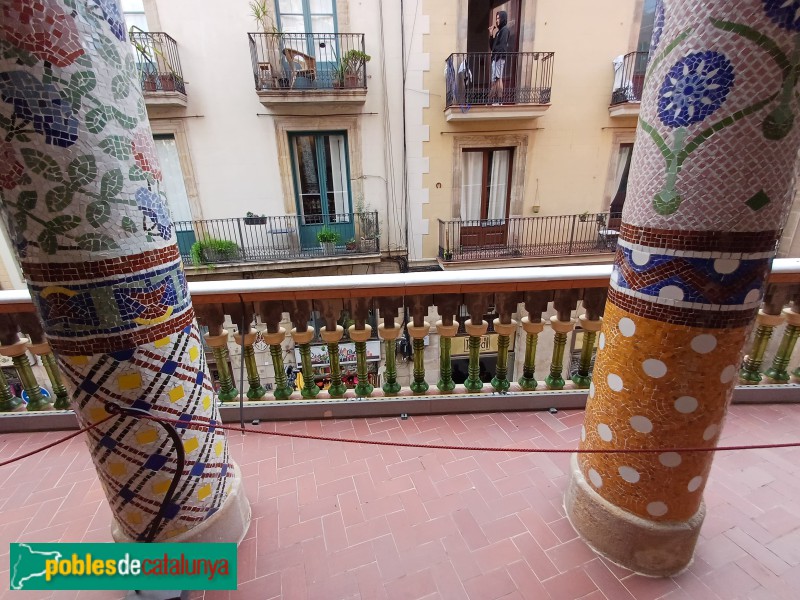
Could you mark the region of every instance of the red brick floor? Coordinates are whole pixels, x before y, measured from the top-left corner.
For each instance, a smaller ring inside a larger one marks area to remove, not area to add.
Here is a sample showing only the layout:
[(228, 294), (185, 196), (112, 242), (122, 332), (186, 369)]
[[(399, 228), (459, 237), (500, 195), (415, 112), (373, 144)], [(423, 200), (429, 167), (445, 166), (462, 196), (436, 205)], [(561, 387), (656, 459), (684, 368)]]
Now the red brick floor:
[[(580, 540), (565, 517), (561, 501), (567, 482), (568, 456), (431, 450), (345, 444), (234, 434), (230, 438), (233, 454), (242, 468), (253, 511), (252, 527), (239, 550), (239, 589), (235, 592), (195, 592), (192, 598), (381, 599), (451, 598), (490, 599), (667, 599), (800, 598), (800, 449), (761, 450), (718, 454), (705, 497), (709, 508), (694, 562), (687, 572), (670, 579), (643, 578), (599, 558)], [(83, 441), (79, 438), (0, 471), (0, 589), (8, 590), (8, 542), (109, 541), (109, 513)], [(583, 412), (565, 410), (554, 415), (545, 412), (464, 415), (261, 424), (263, 429), (379, 440), (495, 446), (573, 447), (578, 439)], [(800, 441), (800, 405), (746, 406), (732, 406), (722, 444)], [(10, 434), (0, 438), (0, 456), (5, 458), (59, 437), (60, 433)], [(2, 598), (119, 598), (116, 592), (5, 592)]]

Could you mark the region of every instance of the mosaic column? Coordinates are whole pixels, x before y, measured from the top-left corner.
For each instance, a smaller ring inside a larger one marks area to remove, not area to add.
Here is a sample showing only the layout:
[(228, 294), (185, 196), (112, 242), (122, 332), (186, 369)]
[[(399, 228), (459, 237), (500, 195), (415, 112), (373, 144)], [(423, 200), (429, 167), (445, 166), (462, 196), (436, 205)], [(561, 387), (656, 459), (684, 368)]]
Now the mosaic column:
[(581, 449), (646, 448), (653, 454), (575, 455), (566, 508), (573, 525), (591, 546), (617, 563), (645, 574), (667, 576), (682, 571), (690, 562), (705, 512), (702, 496), (714, 454), (681, 452), (672, 449), (717, 445), (750, 328), (764, 295), (765, 282), (792, 196), (794, 165), (800, 143), (800, 127), (795, 126), (796, 82), (800, 61), (800, 0), (754, 0), (708, 1), (668, 0), (658, 4), (651, 53), (620, 236), (581, 439)]
[(106, 401), (138, 409), (155, 416), (210, 424), (210, 430), (178, 428), (186, 455), (185, 470), (177, 476), (178, 492), (167, 504), (161, 520), (158, 514), (176, 470), (176, 452), (166, 432), (152, 422), (130, 417), (114, 418), (86, 434), (87, 444), (113, 513), (112, 534), (117, 541), (145, 540), (152, 524), (157, 541), (241, 541), (249, 524), (250, 512), (236, 464), (230, 458), (225, 433), (213, 427), (219, 417), (172, 224), (168, 215), (159, 168), (136, 67), (119, 6), (115, 1), (47, 0), (38, 3), (4, 0), (0, 1), (0, 157), (0, 186), (3, 219), (27, 280), (33, 302), (63, 375), (81, 426), (106, 418)]

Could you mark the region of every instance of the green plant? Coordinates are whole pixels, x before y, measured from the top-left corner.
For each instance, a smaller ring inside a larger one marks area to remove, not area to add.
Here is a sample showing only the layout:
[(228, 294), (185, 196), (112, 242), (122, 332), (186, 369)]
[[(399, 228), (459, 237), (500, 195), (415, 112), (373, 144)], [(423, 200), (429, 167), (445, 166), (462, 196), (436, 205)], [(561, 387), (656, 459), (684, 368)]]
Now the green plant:
[(587, 221), (589, 213), (590, 212), (586, 211), (578, 215), (581, 222), (583, 222)]
[(249, 4), (251, 15), (264, 33), (281, 33), (275, 21), (271, 8), (271, 0), (252, 0)]
[(229, 260), (238, 257), (239, 253), (239, 248), (237, 244), (229, 240), (222, 240), (210, 238), (205, 240), (195, 242), (190, 249), (192, 264), (196, 265), (213, 263), (215, 258), (223, 260)]
[(341, 64), (346, 75), (359, 75), (365, 63), (371, 61), (371, 56), (360, 50), (351, 49), (342, 56)]
[(317, 241), (322, 244), (327, 243), (331, 243), (335, 244), (339, 243), (341, 237), (340, 233), (327, 227), (324, 227), (317, 232)]

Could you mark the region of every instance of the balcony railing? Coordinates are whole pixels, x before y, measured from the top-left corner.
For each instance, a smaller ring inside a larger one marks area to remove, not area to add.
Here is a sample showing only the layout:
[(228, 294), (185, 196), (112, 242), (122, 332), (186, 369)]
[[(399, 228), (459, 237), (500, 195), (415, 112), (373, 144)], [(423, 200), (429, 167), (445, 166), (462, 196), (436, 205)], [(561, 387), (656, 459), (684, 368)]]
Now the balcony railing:
[[(464, 108), (475, 105), (514, 104), (550, 104), (554, 57), (554, 52), (519, 52), (505, 54), (503, 67), (495, 66), (495, 74), (492, 73), (493, 66), (491, 53), (453, 53), (446, 60), (445, 74), (446, 78), (446, 108), (457, 106)], [(492, 80), (501, 70), (502, 91), (498, 93), (499, 87), (492, 91)]]
[(624, 56), (621, 65), (615, 65), (614, 81), (610, 105), (615, 105), (628, 102), (641, 102), (645, 75), (649, 58), (649, 52), (631, 52)]
[(585, 214), (536, 217), (517, 217), (489, 220), (466, 220), (439, 221), (439, 258), (446, 262), (502, 259), (528, 257), (549, 257), (606, 253), (611, 254), (615, 253), (620, 218), (616, 215), (612, 216), (608, 213), (583, 213)]
[(157, 32), (130, 31), (130, 37), (134, 50), (136, 64), (140, 74), (142, 88), (145, 94), (161, 92), (175, 92), (186, 94), (185, 84), (179, 58), (177, 42), (166, 33)]
[(278, 90), (288, 92), (292, 91), (366, 89), (367, 85), (366, 72), (364, 34), (260, 33), (249, 33), (249, 40), (256, 91)]
[[(192, 282), (188, 285), (201, 327), (208, 333), (206, 354), (225, 420), (236, 418), (239, 389), (245, 395), (245, 418), (325, 418), (351, 416), (546, 409), (583, 406), (591, 382), (597, 324), (603, 312), (612, 265), (578, 266), (326, 277)], [(769, 325), (775, 349), (765, 350), (763, 331), (750, 345), (739, 375), (742, 386), (735, 390), (734, 402), (800, 402), (800, 369), (790, 370), (795, 328)], [(30, 384), (35, 376), (48, 395), (34, 400), (39, 409), (56, 398), (64, 409), (69, 396), (59, 382), (51, 355), (38, 358), (33, 369), (27, 359), (0, 367), (0, 407), (23, 408), (19, 396), (33, 397), (40, 393)], [(42, 332), (27, 290), (0, 291), (0, 319), (3, 325), (3, 347), (18, 346), (13, 327), (41, 348)], [(800, 259), (776, 259), (772, 266), (762, 310), (780, 320), (783, 299), (796, 298), (800, 288)], [(75, 426), (74, 415), (66, 411), (31, 414), (31, 423), (15, 416), (0, 419), (0, 431)], [(559, 330), (572, 326), (571, 342), (556, 344), (547, 318), (559, 320)], [(227, 335), (242, 326), (256, 333), (250, 349)], [(578, 315), (595, 326), (579, 328)], [(460, 327), (466, 318), (472, 320), (467, 333)], [(325, 336), (308, 335), (324, 326)], [(338, 353), (339, 362), (327, 358)]]
[[(320, 258), (338, 256), (374, 254), (380, 251), (378, 212), (362, 212), (322, 215), (260, 216), (175, 222), (175, 226), (179, 249), (186, 265), (198, 267), (227, 263), (262, 262)], [(323, 246), (318, 240), (318, 233), (326, 229), (339, 238), (334, 242)]]

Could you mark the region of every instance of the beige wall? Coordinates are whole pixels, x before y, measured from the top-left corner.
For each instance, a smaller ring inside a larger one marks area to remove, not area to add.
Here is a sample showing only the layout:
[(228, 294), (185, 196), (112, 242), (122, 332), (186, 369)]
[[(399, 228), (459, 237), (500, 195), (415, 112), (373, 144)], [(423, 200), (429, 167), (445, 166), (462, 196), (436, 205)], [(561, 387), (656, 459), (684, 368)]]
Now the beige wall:
[[(222, 5), (214, 0), (157, 0), (147, 4), (149, 27), (163, 31), (176, 39), (187, 88), (188, 108), (149, 109), (152, 124), (160, 130), (180, 120), (193, 176), (189, 195), (195, 217), (209, 219), (243, 216), (249, 211), (271, 215), (295, 214), (294, 192), (291, 180), (282, 175), (280, 149), (289, 147), (278, 138), (287, 130), (261, 105), (255, 91), (247, 33), (257, 30), (246, 0), (232, 0)], [(301, 106), (286, 112), (310, 115), (292, 120), (298, 129), (328, 127), (342, 130), (340, 113), (358, 113), (357, 139), (349, 139), (354, 209), (360, 191), (371, 208), (380, 212), (382, 247), (403, 247), (402, 162), (402, 69), (398, 3), (337, 0), (339, 33), (365, 33), (366, 52), (373, 58), (367, 65), (368, 93), (364, 106)]]
[(521, 202), (512, 204), (513, 216), (572, 214), (603, 210), (607, 205), (607, 183), (616, 155), (616, 146), (635, 131), (635, 119), (610, 119), (608, 112), (613, 76), (612, 59), (631, 50), (633, 31), (638, 29), (637, 0), (618, 0), (614, 2), (540, 0), (522, 3), (535, 15), (522, 15), (527, 24), (536, 23), (532, 34), (529, 27), (523, 34), (526, 49), (555, 52), (552, 105), (545, 115), (535, 120), (484, 121), (447, 124), (444, 117), (445, 95), (444, 63), (448, 55), (464, 48), (460, 24), (466, 24), (467, 1), (458, 3), (422, 0), (422, 13), (429, 18), (429, 33), (422, 37), (422, 50), (430, 56), (430, 68), (422, 75), (423, 87), (429, 94), (430, 106), (422, 109), (424, 125), (429, 126), (429, 140), (423, 143), (423, 156), (428, 162), (429, 172), (422, 174), (422, 188), (427, 189), (428, 203), (421, 202), (421, 231), (422, 258), (434, 258), (438, 250), (438, 219), (452, 218), (459, 199), (458, 185), (452, 182), (460, 137), (478, 138), (516, 133), (529, 137), (523, 177)]

